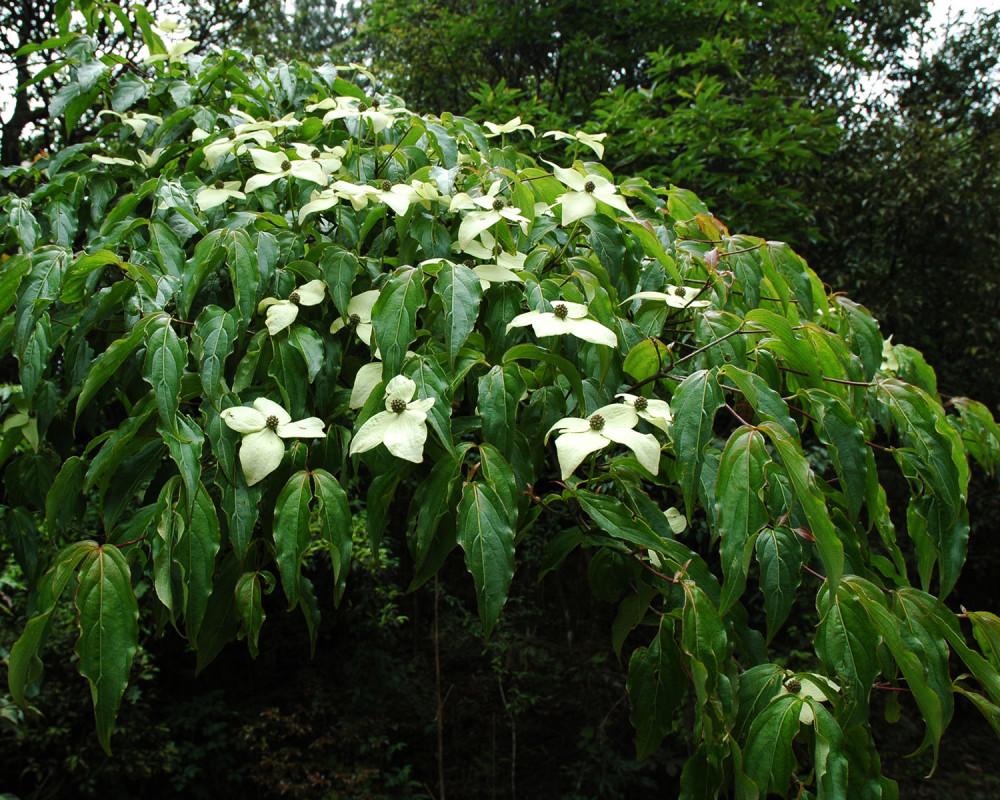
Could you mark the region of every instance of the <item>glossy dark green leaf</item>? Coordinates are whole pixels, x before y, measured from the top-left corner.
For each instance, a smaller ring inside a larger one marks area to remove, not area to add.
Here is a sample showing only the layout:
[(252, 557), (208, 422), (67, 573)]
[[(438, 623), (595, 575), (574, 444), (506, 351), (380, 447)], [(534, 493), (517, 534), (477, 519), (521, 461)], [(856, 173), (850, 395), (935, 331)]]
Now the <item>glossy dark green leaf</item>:
[(506, 459), (512, 459), (516, 431), (516, 416), (519, 402), (526, 389), (526, 385), (516, 365), (510, 363), (504, 366), (497, 365), (479, 379), (477, 409), (481, 417), (484, 440), (496, 446)]
[(486, 638), (490, 635), (506, 600), (514, 568), (514, 533), (502, 500), (496, 490), (489, 482), (478, 481), (464, 485), (458, 509), (458, 542), (465, 552), (466, 565), (475, 582), (480, 617)]
[(198, 370), (204, 392), (209, 400), (216, 405), (220, 404), (222, 396), (228, 391), (225, 376), (225, 363), (232, 350), (233, 343), (237, 334), (236, 321), (231, 312), (226, 311), (218, 306), (211, 305), (205, 307), (196, 319), (192, 332), (192, 354), (198, 365)]
[(582, 221), (590, 231), (587, 241), (596, 257), (607, 272), (613, 282), (617, 282), (621, 274), (622, 266), (625, 253), (625, 240), (618, 226), (607, 216), (600, 214), (595, 214), (582, 218)]
[(789, 694), (774, 698), (753, 721), (747, 735), (747, 741), (743, 752), (745, 769), (748, 777), (757, 785), (762, 797), (772, 792), (780, 796), (786, 796), (790, 788), (791, 775), (795, 764), (792, 747), (792, 743), (798, 732), (802, 700)]
[(769, 642), (786, 620), (795, 600), (796, 590), (800, 584), (803, 558), (799, 538), (795, 532), (783, 525), (762, 530), (756, 541), (756, 557), (760, 567), (759, 585), (764, 597), (764, 605), (767, 622), (767, 638)]
[(262, 494), (262, 488), (259, 484), (251, 487), (247, 487), (241, 469), (237, 477), (238, 485), (233, 485), (227, 482), (223, 482), (222, 502), (223, 518), (226, 522), (229, 540), (240, 564), (245, 560), (259, 515), (259, 505)]
[(688, 517), (694, 512), (700, 473), (704, 459), (704, 449), (713, 437), (713, 423), (717, 410), (724, 405), (724, 399), (713, 372), (702, 370), (691, 374), (678, 386), (671, 401), (674, 420), (671, 433), (680, 470), (680, 481)]
[(80, 634), (75, 650), (79, 660), (79, 672), (90, 681), (99, 741), (106, 753), (111, 754), (110, 737), (120, 702), (128, 681), (133, 657), (138, 647), (138, 606), (131, 584), (131, 572), (124, 557), (115, 546), (96, 546), (88, 554), (79, 567), (79, 584), (76, 597)]
[(719, 380), (736, 386), (756, 413), (758, 421), (772, 421), (777, 423), (793, 437), (797, 439), (799, 435), (797, 427), (791, 417), (788, 405), (778, 392), (771, 388), (761, 376), (755, 373), (749, 372), (734, 365), (727, 364), (720, 369), (718, 375)]
[(829, 446), (829, 452), (840, 480), (840, 487), (847, 501), (847, 509), (850, 519), (856, 519), (860, 511), (867, 488), (867, 446), (857, 420), (843, 400), (818, 390), (805, 390), (812, 412), (816, 419), (816, 430), (821, 440)]
[(418, 309), (423, 307), (426, 301), (422, 269), (411, 267), (402, 267), (395, 272), (383, 288), (372, 310), (374, 337), (373, 345), (380, 349), (383, 362), (383, 379), (387, 381), (401, 373), (405, 353), (416, 338), (416, 316)]
[(344, 591), (349, 572), (353, 540), (353, 519), (350, 509), (347, 495), (334, 476), (322, 469), (316, 469), (312, 474), (314, 496), (319, 500), (320, 535), (328, 545), (335, 582), (334, 595), (335, 601), (339, 603)]
[(220, 525), (214, 504), (205, 487), (199, 484), (193, 511), (184, 534), (174, 548), (174, 557), (182, 569), (184, 585), (184, 614), (185, 630), (190, 641), (196, 641), (206, 612), (208, 601), (212, 591), (215, 558), (220, 548), (221, 536)]
[(347, 307), (351, 297), (351, 288), (360, 268), (357, 257), (352, 253), (337, 246), (325, 248), (319, 262), (328, 290), (336, 308), (340, 315), (346, 318), (347, 314)]
[(276, 559), (280, 572), (282, 586), (288, 600), (290, 609), (297, 605), (299, 598), (299, 580), (302, 558), (310, 540), (309, 520), (312, 495), (308, 473), (300, 470), (290, 477), (278, 497), (275, 508), (273, 536), (276, 546)]
[(636, 730), (636, 758), (641, 760), (654, 753), (674, 724), (674, 717), (684, 699), (687, 681), (681, 665), (680, 653), (674, 640), (673, 626), (668, 617), (662, 617), (658, 631), (648, 647), (637, 648), (630, 658), (626, 685), (632, 707), (630, 721)]
[(584, 393), (582, 380), (579, 371), (566, 359), (532, 344), (523, 344), (512, 347), (504, 354), (503, 359), (504, 364), (523, 359), (530, 360), (537, 360), (555, 367), (567, 381), (572, 389), (580, 409), (586, 409), (586, 397)]
[(251, 657), (256, 658), (259, 652), (259, 634), (266, 617), (262, 605), (262, 587), (259, 572), (247, 572), (240, 576), (235, 589), (235, 597)]
[(482, 292), (479, 279), (473, 271), (467, 266), (445, 262), (439, 272), (433, 288), (434, 293), (440, 296), (444, 310), (444, 343), (450, 362), (454, 363), (456, 355), (468, 338), (474, 327), (478, 318)]
[(288, 330), (288, 343), (299, 352), (306, 367), (307, 381), (312, 384), (323, 365), (325, 356), (325, 350), (322, 337), (312, 329), (302, 325), (292, 325)]
[(158, 315), (145, 329), (146, 356), (143, 367), (143, 378), (153, 389), (162, 424), (167, 428), (176, 430), (177, 424), (176, 419), (179, 407), (182, 375), (186, 366), (188, 354), (186, 342), (180, 339), (172, 327), (170, 318), (166, 315)]
[(111, 378), (145, 338), (147, 329), (155, 325), (161, 325), (170, 318), (163, 312), (157, 313), (141, 318), (125, 336), (114, 341), (108, 348), (94, 363), (90, 369), (77, 399), (75, 414), (78, 419), (80, 413), (103, 386)]
[(245, 321), (252, 319), (257, 305), (257, 291), (259, 280), (256, 251), (253, 242), (244, 230), (228, 231), (225, 237), (226, 262), (235, 297), (235, 319), (240, 330), (245, 330)]
[(722, 565), (725, 578), (720, 610), (723, 614), (742, 596), (756, 535), (768, 522), (769, 515), (764, 500), (765, 479), (764, 464), (770, 461), (763, 434), (755, 429), (743, 426), (732, 434), (722, 455), (717, 478), (716, 489)]

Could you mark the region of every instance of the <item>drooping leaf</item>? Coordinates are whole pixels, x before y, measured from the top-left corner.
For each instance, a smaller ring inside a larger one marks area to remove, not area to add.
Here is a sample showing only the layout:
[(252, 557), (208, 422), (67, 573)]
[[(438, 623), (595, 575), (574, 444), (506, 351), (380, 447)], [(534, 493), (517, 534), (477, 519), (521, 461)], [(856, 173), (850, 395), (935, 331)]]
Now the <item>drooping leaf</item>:
[(473, 329), (479, 314), (479, 308), (482, 297), (482, 291), (479, 280), (475, 273), (467, 266), (445, 262), (435, 281), (433, 292), (441, 297), (444, 310), (444, 342), (449, 361), (453, 364), (457, 353), (465, 343)]
[(674, 717), (686, 693), (686, 677), (681, 666), (680, 653), (674, 640), (674, 632), (669, 617), (661, 617), (659, 628), (648, 648), (644, 647), (637, 648), (630, 658), (626, 685), (632, 709), (629, 720), (636, 729), (636, 758), (642, 760), (655, 751), (674, 724)]
[(300, 471), (291, 476), (280, 493), (276, 502), (273, 533), (276, 546), (276, 559), (279, 567), (282, 585), (291, 610), (297, 605), (299, 598), (299, 581), (302, 559), (310, 539), (309, 523), (312, 494), (308, 472)]
[(704, 459), (704, 450), (713, 436), (712, 427), (717, 410), (724, 405), (724, 399), (713, 372), (702, 370), (690, 374), (677, 388), (671, 402), (674, 419), (671, 434), (680, 468), (680, 480), (688, 517), (693, 513), (700, 473)]

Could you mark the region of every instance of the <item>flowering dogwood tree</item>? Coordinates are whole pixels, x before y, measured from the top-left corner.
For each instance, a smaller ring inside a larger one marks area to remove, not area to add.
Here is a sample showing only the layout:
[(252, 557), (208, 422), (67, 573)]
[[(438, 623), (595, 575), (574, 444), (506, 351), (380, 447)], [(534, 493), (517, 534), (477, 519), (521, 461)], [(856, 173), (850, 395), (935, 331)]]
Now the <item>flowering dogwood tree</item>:
[[(931, 370), (914, 349), (887, 342), (867, 310), (831, 289), (785, 244), (732, 233), (691, 192), (612, 174), (597, 160), (537, 164), (506, 141), (535, 134), (519, 119), (482, 128), (459, 115), (420, 116), (392, 96), (372, 96), (357, 69), (272, 63), (237, 52), (200, 53), (191, 42), (167, 43), (135, 9), (152, 57), (113, 81), (114, 59), (76, 40), (71, 73), (106, 111), (94, 137), (1, 175), (17, 190), (1, 200), (0, 357), (15, 381), (2, 392), (3, 503), (17, 557), (34, 588), (34, 611), (9, 657), (10, 692), (20, 705), (39, 672), (50, 615), (64, 601), (79, 610), (79, 668), (92, 690), (99, 739), (107, 750), (138, 639), (138, 596), (188, 639), (200, 669), (236, 638), (257, 653), (264, 587), (277, 583), (314, 633), (320, 593), (341, 599), (353, 547), (349, 494), (366, 506), (368, 536), (377, 547), (388, 521), (387, 507), (409, 508), (403, 527), (418, 586), (450, 559), (465, 558), (486, 637), (498, 623), (524, 538), (543, 535), (553, 569), (578, 547), (614, 561), (620, 607), (611, 635), (619, 655), (627, 638), (645, 642), (626, 655), (637, 755), (645, 758), (671, 733), (691, 742), (682, 782), (687, 796), (892, 797), (871, 736), (868, 709), (873, 690), (907, 687), (927, 724), (924, 745), (936, 750), (961, 693), (996, 726), (1000, 720), (1000, 619), (987, 611), (954, 612), (946, 603), (967, 556), (969, 456), (994, 468), (1000, 431), (984, 406), (960, 397), (942, 407)], [(789, 619), (815, 608), (812, 670), (797, 674), (779, 664), (772, 641)], [(315, 585), (303, 571), (303, 555), (318, 542), (332, 557), (334, 585)], [(899, 470), (911, 489), (906, 509), (889, 509), (881, 476)], [(556, 132), (555, 139), (600, 157), (602, 134)], [(45, 552), (45, 541), (69, 541), (59, 552)]]

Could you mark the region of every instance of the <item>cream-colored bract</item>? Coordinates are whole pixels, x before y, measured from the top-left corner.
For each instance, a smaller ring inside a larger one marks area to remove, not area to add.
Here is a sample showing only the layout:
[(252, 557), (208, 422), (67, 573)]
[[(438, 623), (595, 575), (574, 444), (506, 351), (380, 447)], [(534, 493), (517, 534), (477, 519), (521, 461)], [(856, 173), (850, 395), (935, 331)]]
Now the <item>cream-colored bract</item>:
[[(812, 673), (799, 673), (788, 678), (783, 682), (781, 690), (777, 696), (793, 695), (804, 700), (808, 698), (821, 703), (829, 700), (826, 692), (821, 688), (821, 684), (825, 684), (832, 692), (840, 692), (840, 687), (835, 682), (826, 677)], [(800, 707), (799, 718), (800, 722), (806, 724), (813, 724), (815, 717), (814, 711), (808, 702), (803, 702)], [(797, 687), (797, 691), (793, 691)]]
[(531, 326), (536, 336), (542, 337), (569, 334), (590, 342), (612, 347), (617, 345), (617, 336), (613, 331), (596, 321), (588, 318), (589, 311), (586, 305), (562, 300), (553, 303), (553, 312), (535, 310), (523, 313), (515, 317), (507, 326), (507, 332), (516, 327)]
[(557, 455), (563, 480), (567, 479), (588, 455), (613, 443), (623, 444), (632, 450), (640, 464), (653, 475), (658, 473), (660, 445), (652, 434), (641, 434), (634, 430), (639, 418), (634, 408), (625, 404), (612, 404), (600, 408), (587, 418), (569, 417), (557, 421), (546, 434), (546, 440), (555, 431), (561, 433), (556, 441)]
[(382, 444), (395, 456), (419, 464), (423, 459), (423, 449), (427, 436), (426, 422), (427, 412), (434, 404), (434, 398), (412, 400), (416, 390), (416, 382), (404, 376), (396, 376), (386, 385), (385, 410), (374, 415), (363, 424), (351, 442), (349, 455), (361, 454)]
[(635, 300), (651, 300), (663, 302), (674, 308), (691, 308), (706, 307), (711, 305), (711, 301), (707, 299), (697, 299), (705, 290), (702, 288), (667, 285), (665, 292), (653, 291), (642, 291), (632, 295), (624, 300), (622, 304)]
[(324, 298), (326, 285), (322, 280), (314, 279), (295, 289), (288, 300), (282, 300), (271, 297), (263, 299), (258, 305), (257, 312), (262, 313), (267, 312), (265, 324), (270, 334), (274, 335), (291, 325), (298, 315), (299, 306), (311, 306), (319, 304)]
[(617, 193), (614, 184), (601, 175), (592, 173), (583, 174), (574, 169), (561, 168), (551, 162), (545, 161), (552, 167), (555, 177), (571, 190), (561, 195), (556, 202), (561, 205), (561, 222), (564, 226), (595, 213), (597, 209), (597, 202), (601, 202), (626, 213), (630, 213), (630, 209), (622, 196)]
[(366, 344), (370, 346), (373, 332), (372, 317), (372, 309), (380, 294), (379, 290), (368, 290), (350, 298), (347, 308), (347, 323), (341, 318), (334, 320), (330, 327), (330, 333), (336, 333), (349, 323), (354, 325), (358, 337)]
[(657, 399), (641, 397), (626, 393), (620, 393), (615, 396), (620, 397), (637, 411), (639, 417), (647, 421), (664, 432), (668, 432), (673, 419), (669, 403)]
[(240, 190), (241, 181), (220, 181), (221, 186), (215, 185), (206, 186), (197, 192), (196, 201), (200, 210), (205, 211), (223, 204), (230, 199), (246, 199), (246, 195)]
[(558, 130), (544, 132), (543, 137), (551, 137), (558, 141), (561, 140), (572, 140), (588, 147), (594, 151), (599, 159), (603, 159), (604, 151), (603, 141), (609, 134), (605, 133), (592, 134), (581, 131), (578, 131), (573, 134)]
[(227, 408), (220, 413), (220, 417), (229, 428), (243, 434), (239, 455), (247, 485), (254, 485), (280, 466), (285, 448), (282, 438), (324, 438), (323, 421), (316, 417), (310, 417), (292, 423), (291, 416), (280, 405), (262, 397), (254, 401), (252, 409), (243, 406)]
[(484, 122), (484, 126), (489, 132), (484, 134), (486, 138), (490, 138), (519, 130), (527, 130), (534, 136), (535, 130), (532, 124), (522, 123), (520, 116), (516, 116), (506, 123), (498, 124), (489, 121)]

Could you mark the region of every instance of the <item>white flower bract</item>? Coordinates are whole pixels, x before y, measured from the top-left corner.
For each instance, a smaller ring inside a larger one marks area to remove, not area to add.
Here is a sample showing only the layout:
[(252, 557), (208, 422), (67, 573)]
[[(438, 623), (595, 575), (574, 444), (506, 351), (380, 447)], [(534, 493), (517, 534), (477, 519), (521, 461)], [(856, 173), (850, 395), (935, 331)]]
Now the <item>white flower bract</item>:
[(383, 443), (392, 455), (419, 464), (423, 459), (423, 449), (427, 436), (426, 422), (427, 412), (434, 404), (434, 397), (412, 401), (416, 388), (414, 381), (404, 376), (396, 376), (386, 385), (385, 410), (374, 415), (363, 424), (351, 442), (349, 455), (361, 454)]
[(596, 321), (588, 318), (588, 310), (586, 305), (564, 301), (555, 301), (551, 312), (535, 310), (520, 314), (508, 323), (506, 330), (516, 327), (531, 326), (535, 334), (540, 337), (570, 334), (590, 342), (607, 346), (617, 346), (617, 336), (613, 331)]
[(291, 325), (298, 315), (299, 306), (311, 306), (319, 304), (323, 300), (326, 288), (326, 284), (322, 280), (314, 279), (297, 288), (288, 300), (281, 300), (273, 297), (265, 298), (258, 304), (257, 313), (266, 313), (265, 324), (270, 334), (274, 335)]
[(555, 431), (561, 433), (555, 442), (562, 480), (566, 480), (588, 455), (613, 443), (622, 444), (631, 449), (642, 466), (654, 476), (658, 472), (660, 449), (659, 442), (650, 434), (637, 433), (634, 429), (638, 421), (638, 416), (634, 408), (625, 404), (612, 404), (600, 408), (587, 418), (569, 417), (557, 421), (546, 434), (546, 440)]
[(565, 169), (549, 162), (545, 162), (552, 167), (555, 177), (571, 190), (561, 195), (557, 200), (561, 207), (561, 222), (564, 226), (595, 213), (598, 201), (629, 214), (630, 209), (622, 196), (616, 193), (615, 185), (601, 175), (588, 173), (584, 175), (574, 169)]
[(706, 299), (697, 299), (702, 292), (701, 288), (666, 285), (667, 292), (649, 291), (642, 291), (632, 295), (622, 302), (625, 303), (636, 299), (643, 300), (653, 300), (663, 302), (674, 308), (691, 308), (706, 307), (711, 305), (711, 301)]
[(663, 431), (668, 432), (673, 419), (669, 404), (665, 401), (642, 397), (626, 393), (621, 393), (616, 395), (634, 408), (640, 418), (644, 419)]
[(280, 465), (285, 449), (283, 438), (324, 438), (323, 422), (315, 416), (293, 422), (289, 414), (281, 406), (266, 398), (261, 397), (255, 400), (251, 409), (243, 406), (227, 408), (219, 414), (228, 427), (243, 435), (239, 456), (247, 484), (254, 485), (276, 469)]

